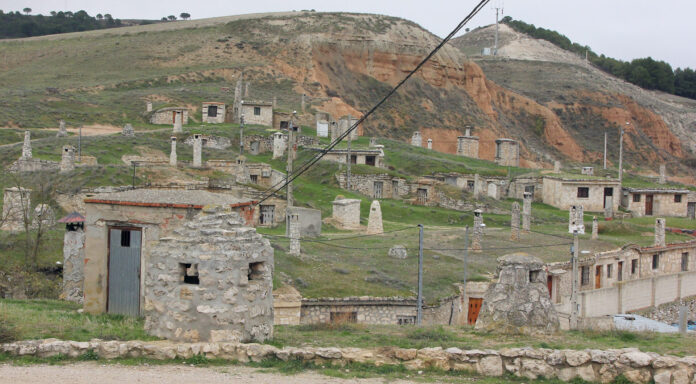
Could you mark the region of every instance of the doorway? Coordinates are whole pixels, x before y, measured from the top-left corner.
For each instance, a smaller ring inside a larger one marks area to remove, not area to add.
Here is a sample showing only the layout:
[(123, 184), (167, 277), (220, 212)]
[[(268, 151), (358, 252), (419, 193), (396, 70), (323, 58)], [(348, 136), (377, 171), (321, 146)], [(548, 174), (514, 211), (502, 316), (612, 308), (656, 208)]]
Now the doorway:
[(653, 195), (646, 195), (645, 198), (645, 215), (648, 216), (652, 216), (653, 214)]
[(696, 219), (696, 202), (689, 202), (687, 205), (687, 217), (692, 220)]
[(606, 208), (607, 198), (608, 197), (612, 197), (612, 198), (611, 200), (613, 205), (613, 189), (612, 187), (605, 187), (604, 189), (603, 208)]
[(623, 261), (619, 261), (618, 264), (617, 279), (618, 281), (622, 281), (623, 267)]
[(468, 310), (467, 323), (470, 325), (474, 325), (476, 322), (482, 305), (483, 299), (481, 298), (469, 298), (469, 306)]
[(547, 286), (549, 293), (549, 297), (552, 298), (553, 286), (553, 276), (551, 275), (547, 275)]
[(595, 289), (597, 289), (601, 288), (601, 284), (602, 268), (603, 270), (602, 266), (596, 266), (595, 277)]
[(375, 181), (374, 184), (373, 192), (374, 196), (373, 195), (374, 199), (382, 199), (383, 195), (383, 182), (379, 181)]
[(110, 227), (108, 240), (107, 307), (107, 313), (127, 315), (136, 317), (140, 315), (141, 236), (141, 230), (137, 228), (121, 227)]

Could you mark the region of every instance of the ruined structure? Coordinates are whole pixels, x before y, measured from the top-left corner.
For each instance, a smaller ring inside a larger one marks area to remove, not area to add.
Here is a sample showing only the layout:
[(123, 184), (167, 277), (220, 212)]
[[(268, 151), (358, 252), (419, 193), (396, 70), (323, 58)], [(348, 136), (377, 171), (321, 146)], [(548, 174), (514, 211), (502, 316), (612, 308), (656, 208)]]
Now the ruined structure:
[(547, 285), (547, 275), (542, 260), (525, 253), (514, 253), (498, 258), (497, 281), (489, 286), (484, 296), (483, 303), (476, 325), (476, 329), (517, 333), (549, 333), (556, 332), (559, 328), (559, 320), (555, 309), (550, 300)]
[(245, 123), (252, 125), (273, 126), (273, 110), (272, 103), (259, 101), (249, 101), (245, 100), (241, 102), (241, 114), (244, 115)]
[[(168, 339), (186, 341), (236, 342), (263, 341), (271, 338), (273, 334), (272, 284), (273, 264), (273, 250), (269, 242), (251, 228), (246, 228), (239, 214), (228, 209), (210, 206), (166, 236), (161, 236), (150, 252), (150, 258), (146, 259), (144, 303), (145, 329), (150, 334)], [(112, 236), (123, 236), (124, 231), (112, 229)]]
[(226, 107), (225, 103), (221, 102), (203, 102), (201, 110), (202, 116), (202, 122), (212, 124), (220, 124), (225, 122), (226, 112)]
[(510, 241), (518, 241), (520, 238), (520, 208), (519, 203), (515, 202), (512, 204), (511, 217), (511, 228)]
[(337, 228), (342, 229), (360, 229), (360, 206), (361, 200), (355, 199), (346, 199), (339, 196), (333, 201), (333, 211), (332, 218)]
[(568, 230), (571, 234), (576, 231), (580, 234), (585, 234), (584, 218), (583, 205), (579, 205), (577, 206), (571, 206), (569, 209), (569, 219)]
[(68, 145), (63, 146), (61, 161), (60, 166), (60, 173), (65, 173), (73, 171), (75, 167), (75, 147)]
[(84, 300), (83, 295), (84, 271), (83, 272), (85, 239), (84, 226), (84, 217), (75, 211), (57, 221), (66, 225), (66, 231), (64, 236), (63, 253), (63, 270), (62, 274), (63, 278), (62, 291), (61, 297), (66, 300), (82, 304)]
[(176, 153), (177, 137), (175, 136), (170, 137), (171, 143), (171, 147), (169, 163), (171, 166), (176, 167), (177, 165), (177, 151)]
[(371, 205), (369, 214), (367, 230), (367, 234), (382, 234), (383, 232), (382, 213), (380, 204), (378, 200), (374, 200)]
[(422, 147), (422, 139), (420, 131), (416, 131), (412, 134), (411, 141), (411, 145), (413, 146)]
[(31, 225), (31, 228), (35, 229), (38, 228), (49, 229), (55, 226), (56, 222), (55, 214), (52, 208), (47, 204), (38, 204), (34, 209)]
[(479, 137), (471, 135), (471, 131), (468, 127), (464, 136), (459, 136), (457, 139), (457, 155), (473, 158), (479, 158)]
[(667, 216), (686, 217), (688, 212), (688, 201), (687, 197), (690, 191), (686, 189), (668, 188), (623, 188), (623, 192), (621, 202), (621, 206), (630, 212), (634, 217), (651, 216)]
[(516, 140), (502, 138), (495, 140), (496, 147), (495, 154), (495, 161), (498, 165), (505, 166), (512, 166), (516, 167), (519, 166), (519, 160), (520, 156), (519, 149), (519, 144)]
[(31, 220), (31, 194), (32, 190), (19, 187), (13, 187), (9, 188), (5, 188), (3, 198), (3, 204), (2, 217), (3, 221), (0, 230), (14, 232), (18, 232), (24, 230), (25, 224), (29, 224)]
[(132, 125), (130, 123), (126, 123), (128, 124), (125, 124), (122, 130), (122, 135), (126, 137), (134, 137), (135, 135), (134, 129)]
[(24, 139), (23, 143), (21, 159), (23, 159), (27, 160), (32, 158), (32, 149), (31, 144), (30, 131), (26, 130), (24, 134)]
[(178, 121), (179, 126), (188, 124), (189, 116), (189, 109), (185, 107), (169, 107), (165, 108), (161, 108), (151, 114), (150, 119), (150, 124), (172, 124), (176, 127)]
[(66, 125), (65, 121), (61, 119), (59, 122), (59, 129), (57, 133), (57, 137), (64, 137), (68, 136)]

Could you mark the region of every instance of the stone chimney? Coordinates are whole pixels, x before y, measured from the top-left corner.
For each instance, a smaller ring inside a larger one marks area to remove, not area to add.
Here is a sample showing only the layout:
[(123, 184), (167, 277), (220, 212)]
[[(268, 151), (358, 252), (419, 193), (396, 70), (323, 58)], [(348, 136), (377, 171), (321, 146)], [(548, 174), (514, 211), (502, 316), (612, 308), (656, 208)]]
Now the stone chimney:
[(26, 130), (24, 135), (24, 139), (21, 158), (23, 159), (27, 159), (27, 160), (32, 158), (32, 151), (30, 135), (30, 131)]
[(483, 229), (484, 225), (483, 221), (482, 210), (476, 209), (474, 212), (474, 217), (473, 232), (472, 243), (471, 247), (472, 251), (477, 253), (482, 252), (482, 245)]
[(292, 213), (288, 213), (287, 220), (288, 218), (288, 229), (290, 241), (290, 245), (289, 254), (295, 256), (301, 256), (301, 248), (300, 239), (301, 235), (300, 231), (299, 214), (294, 212)]
[(178, 111), (176, 111), (174, 115), (173, 133), (183, 133), (182, 122), (183, 119), (182, 112)]
[(146, 103), (146, 112), (152, 112), (153, 108), (153, 106), (152, 102), (148, 101)]
[(520, 238), (520, 208), (519, 203), (515, 202), (512, 204), (511, 217), (511, 228), (510, 241), (518, 241)]
[(659, 178), (658, 183), (661, 184), (665, 184), (666, 182), (666, 168), (665, 164), (661, 164), (659, 168)]
[(655, 227), (654, 234), (655, 238), (654, 242), (654, 246), (665, 246), (665, 238), (666, 222), (664, 218), (656, 218), (655, 223)]
[(193, 147), (193, 167), (201, 167), (202, 163), (202, 139), (200, 134), (194, 134)]
[(421, 134), (419, 131), (415, 131), (412, 136), (411, 141), (411, 145), (413, 146), (422, 147), (422, 139)]
[(561, 162), (559, 161), (554, 161), (554, 173), (560, 173), (561, 171)]
[(63, 148), (61, 161), (60, 166), (60, 173), (65, 173), (74, 170), (75, 166), (74, 161), (75, 163), (74, 153), (75, 155), (75, 148), (69, 145), (65, 145)]
[(57, 137), (63, 137), (68, 136), (66, 125), (65, 121), (61, 119), (59, 122), (59, 130), (57, 134)]
[(531, 226), (531, 217), (533, 194), (530, 192), (524, 192), (523, 205), (522, 226), (522, 230), (526, 233), (530, 232)]
[(428, 139), (427, 142), (427, 148), (431, 150), (432, 150), (432, 149), (433, 140), (432, 139)]
[(569, 210), (569, 233), (573, 234), (576, 229), (580, 235), (585, 233), (584, 218), (583, 205), (572, 205)]
[(171, 166), (176, 167), (177, 165), (177, 154), (176, 149), (177, 139), (175, 136), (171, 136), (171, 146), (170, 159), (169, 161)]

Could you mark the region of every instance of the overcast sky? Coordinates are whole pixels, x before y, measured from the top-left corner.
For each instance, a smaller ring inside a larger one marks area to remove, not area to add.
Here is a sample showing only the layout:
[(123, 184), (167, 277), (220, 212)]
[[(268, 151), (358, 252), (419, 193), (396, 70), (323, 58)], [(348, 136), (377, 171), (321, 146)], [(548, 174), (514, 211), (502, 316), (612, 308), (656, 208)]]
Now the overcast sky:
[[(491, 0), (490, 5), (480, 12), (468, 27), (472, 28), (493, 23), (495, 19), (494, 6), (502, 6), (505, 15), (561, 32), (574, 41), (591, 47), (597, 52), (625, 60), (648, 56), (669, 62), (673, 67), (687, 67), (696, 68), (696, 51), (693, 40), (696, 35), (696, 24), (693, 20), (696, 10), (696, 0), (574, 0)], [(124, 0), (112, 1), (100, 0), (0, 0), (0, 7), (3, 11), (20, 10), (29, 6), (36, 13), (48, 14), (51, 10), (86, 10), (90, 15), (109, 13), (115, 18), (133, 18), (156, 19), (169, 15), (178, 15), (183, 12), (190, 13), (193, 18), (201, 18), (250, 13), (314, 9), (318, 11), (342, 11), (386, 14), (412, 20), (439, 36), (445, 36), (471, 9), (479, 0), (438, 0), (422, 1), (400, 0), (353, 0), (349, 1), (313, 0), (252, 0), (248, 1), (232, 0)]]

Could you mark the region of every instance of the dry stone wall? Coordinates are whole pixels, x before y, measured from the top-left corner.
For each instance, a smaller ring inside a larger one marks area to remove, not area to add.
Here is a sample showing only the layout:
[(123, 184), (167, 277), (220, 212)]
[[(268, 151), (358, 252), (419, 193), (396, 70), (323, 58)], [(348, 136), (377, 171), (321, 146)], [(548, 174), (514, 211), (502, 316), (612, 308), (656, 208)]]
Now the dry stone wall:
[(0, 351), (15, 356), (31, 356), (44, 358), (61, 355), (76, 358), (91, 351), (104, 359), (127, 358), (147, 358), (161, 360), (190, 358), (199, 355), (212, 359), (222, 359), (244, 363), (275, 359), (286, 361), (298, 361), (320, 365), (344, 366), (349, 363), (360, 363), (380, 365), (402, 365), (411, 371), (434, 368), (450, 371), (462, 371), (475, 372), (483, 376), (499, 377), (508, 374), (532, 380), (543, 377), (569, 381), (577, 378), (591, 382), (609, 383), (621, 374), (632, 383), (659, 383), (688, 384), (693, 382), (696, 365), (696, 356), (679, 357), (642, 352), (635, 348), (600, 350), (595, 349), (577, 350), (536, 349), (528, 348), (507, 348), (499, 350), (466, 350), (440, 347), (416, 349), (389, 347), (374, 348), (294, 347), (279, 348), (263, 344), (243, 344), (230, 342), (186, 343), (127, 341), (106, 341), (95, 339), (88, 342), (64, 341), (56, 339), (46, 339), (0, 344)]

